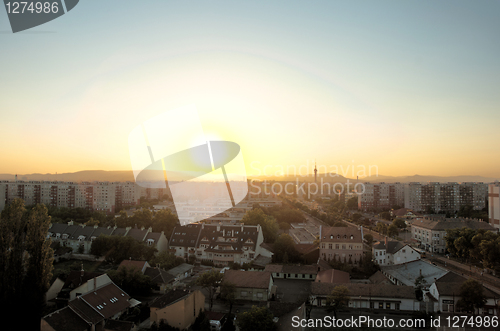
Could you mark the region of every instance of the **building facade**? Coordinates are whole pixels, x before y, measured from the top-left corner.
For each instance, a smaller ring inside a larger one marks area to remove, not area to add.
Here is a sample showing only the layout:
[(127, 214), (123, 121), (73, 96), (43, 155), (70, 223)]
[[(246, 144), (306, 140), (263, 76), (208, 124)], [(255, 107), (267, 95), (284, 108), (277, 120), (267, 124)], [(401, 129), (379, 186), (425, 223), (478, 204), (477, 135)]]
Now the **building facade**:
[(320, 226), (320, 239), (319, 250), (320, 258), (329, 261), (333, 260), (347, 263), (358, 264), (363, 255), (363, 238), (362, 229), (351, 227), (324, 227)]
[(385, 241), (376, 242), (372, 247), (372, 255), (375, 262), (381, 266), (400, 264), (417, 260), (421, 258), (420, 254), (413, 248), (398, 241), (389, 241), (386, 236)]
[(364, 183), (365, 191), (358, 194), (358, 208), (364, 211), (375, 211), (389, 209), (393, 208), (394, 206), (398, 206), (402, 207), (405, 203), (404, 198), (404, 184), (400, 183)]
[(496, 182), (489, 185), (488, 190), (488, 199), (489, 211), (488, 209), (489, 217), (489, 223), (497, 229), (500, 229), (500, 183)]
[(232, 263), (249, 263), (260, 255), (267, 256), (271, 253), (261, 246), (263, 242), (263, 234), (260, 225), (254, 226), (250, 226), (242, 224), (212, 224), (196, 223), (174, 228), (170, 241), (170, 251), (177, 256), (187, 260), (191, 257), (197, 260), (204, 260), (213, 262), (216, 266), (226, 266)]
[(480, 182), (448, 183), (440, 183), (436, 182), (428, 183), (411, 182), (405, 188), (405, 207), (417, 212), (430, 213), (437, 213), (441, 212), (454, 213), (458, 212), (462, 206), (471, 206), (475, 210), (481, 210), (485, 208), (488, 195), (488, 185), (484, 183)]
[(457, 218), (435, 218), (423, 217), (425, 218), (416, 219), (411, 226), (412, 239), (416, 240), (421, 248), (433, 253), (445, 253), (446, 249), (446, 243), (445, 241), (446, 231), (450, 229), (468, 228), (473, 229), (482, 229), (490, 231), (498, 231), (488, 223), (477, 220)]

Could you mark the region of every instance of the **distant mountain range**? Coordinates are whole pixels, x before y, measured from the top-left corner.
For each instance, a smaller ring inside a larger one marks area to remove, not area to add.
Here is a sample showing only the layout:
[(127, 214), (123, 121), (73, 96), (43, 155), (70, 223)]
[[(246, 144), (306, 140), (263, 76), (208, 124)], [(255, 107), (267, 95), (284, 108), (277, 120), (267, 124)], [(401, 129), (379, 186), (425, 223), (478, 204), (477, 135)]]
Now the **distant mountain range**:
[[(57, 181), (72, 181), (76, 182), (89, 181), (134, 181), (134, 177), (132, 171), (114, 171), (92, 170), (71, 173), (49, 174), (18, 174), (18, 180)], [(424, 176), (420, 175), (406, 176), (384, 176), (380, 175), (361, 178), (357, 181), (362, 182), (386, 182), (390, 183), (395, 182), (407, 183), (412, 182), (480, 182), (489, 183), (500, 179), (500, 178), (467, 175), (459, 176)], [(273, 181), (296, 181), (297, 179), (301, 182), (310, 182), (314, 181), (314, 174), (299, 176), (290, 175), (278, 176), (249, 176), (250, 179)], [(323, 173), (318, 175), (318, 182), (323, 178), (323, 182), (335, 182), (344, 183), (348, 180), (356, 183), (356, 179), (349, 178), (333, 173)], [(15, 180), (15, 174), (0, 174), (0, 180)]]

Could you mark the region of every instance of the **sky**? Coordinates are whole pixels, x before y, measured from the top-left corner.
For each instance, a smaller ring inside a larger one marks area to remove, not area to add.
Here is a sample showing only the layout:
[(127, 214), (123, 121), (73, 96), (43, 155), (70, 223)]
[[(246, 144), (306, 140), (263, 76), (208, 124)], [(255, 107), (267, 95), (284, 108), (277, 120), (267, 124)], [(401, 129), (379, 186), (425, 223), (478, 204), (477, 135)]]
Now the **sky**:
[(239, 143), (248, 175), (277, 175), (306, 167), (312, 171), (315, 161), (325, 169), (356, 169), (356, 175), (368, 175), (368, 169), (376, 169), (379, 175), (477, 175), (500, 177), (500, 154), (496, 151), (500, 137), (500, 37), (500, 3), (495, 1), (226, 1), (82, 1), (70, 12), (53, 21), (23, 32), (12, 34), (5, 9), (0, 8), (0, 116), (1, 120), (0, 173), (57, 173), (87, 170), (131, 170), (128, 135), (136, 126), (163, 112), (195, 104), (206, 139), (231, 141)]

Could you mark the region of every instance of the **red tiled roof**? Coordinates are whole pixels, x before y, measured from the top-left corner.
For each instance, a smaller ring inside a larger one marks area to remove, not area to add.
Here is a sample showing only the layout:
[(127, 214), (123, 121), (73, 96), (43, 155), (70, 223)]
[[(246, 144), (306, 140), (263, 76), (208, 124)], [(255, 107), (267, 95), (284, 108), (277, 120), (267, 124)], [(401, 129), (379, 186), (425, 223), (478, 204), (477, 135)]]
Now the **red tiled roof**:
[(268, 288), (271, 280), (271, 272), (265, 271), (252, 271), (230, 270), (226, 270), (224, 274), (224, 280), (233, 284), (237, 287), (250, 288)]
[(124, 267), (129, 268), (134, 267), (132, 268), (137, 268), (142, 271), (147, 261), (143, 261), (127, 260), (123, 260), (120, 264), (118, 268)]
[(109, 318), (123, 311), (130, 306), (129, 300), (130, 296), (113, 283), (111, 283), (106, 285), (84, 295), (80, 297), (85, 302), (91, 307), (105, 318)]

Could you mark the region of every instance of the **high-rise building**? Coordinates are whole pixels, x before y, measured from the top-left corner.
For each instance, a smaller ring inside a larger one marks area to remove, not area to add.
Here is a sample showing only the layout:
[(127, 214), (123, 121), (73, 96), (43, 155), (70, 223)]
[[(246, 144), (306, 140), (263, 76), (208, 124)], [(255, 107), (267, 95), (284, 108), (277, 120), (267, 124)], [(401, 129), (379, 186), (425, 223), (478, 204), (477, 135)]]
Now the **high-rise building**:
[(405, 203), (404, 196), (404, 184), (400, 183), (380, 183), (364, 183), (364, 193), (359, 192), (358, 197), (358, 208), (365, 211), (376, 211), (386, 209), (390, 209), (396, 206), (402, 207)]
[(489, 185), (488, 190), (488, 194), (489, 216), (489, 221), (490, 225), (491, 225), (497, 229), (500, 229), (500, 184), (498, 181)]
[(486, 207), (486, 201), (488, 193), (488, 188), (487, 184), (474, 182), (456, 183), (437, 183), (439, 182), (423, 183), (413, 182), (406, 185), (405, 190), (405, 207), (413, 210), (417, 212), (432, 213), (437, 213), (441, 212), (454, 213), (458, 212), (462, 206), (470, 205), (475, 210), (481, 210)]
[(107, 213), (114, 213), (116, 209), (131, 205), (136, 205), (139, 201), (141, 191), (135, 183), (131, 182), (86, 182), (78, 183), (74, 182), (22, 181), (5, 181), (0, 183), (0, 210), (2, 210), (4, 205), (11, 203), (14, 199), (19, 198), (23, 199), (26, 205), (32, 205), (42, 203), (48, 206), (56, 207), (79, 208), (83, 208), (96, 211), (103, 211)]

